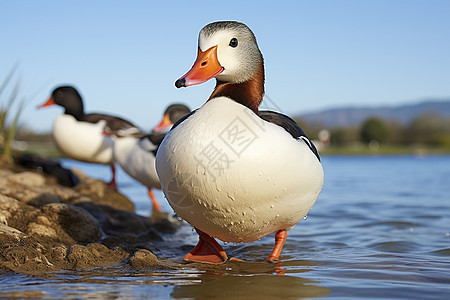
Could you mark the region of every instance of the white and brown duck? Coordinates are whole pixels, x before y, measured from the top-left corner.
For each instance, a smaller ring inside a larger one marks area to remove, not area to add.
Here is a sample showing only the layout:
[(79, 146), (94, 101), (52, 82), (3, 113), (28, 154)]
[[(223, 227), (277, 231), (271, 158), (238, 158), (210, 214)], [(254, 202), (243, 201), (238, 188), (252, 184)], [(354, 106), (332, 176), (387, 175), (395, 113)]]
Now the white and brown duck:
[(318, 197), (323, 184), (323, 170), (316, 148), (298, 125), (288, 116), (273, 111), (262, 111), (258, 109), (264, 93), (264, 69), (263, 58), (254, 35), (245, 24), (232, 21), (219, 21), (207, 25), (200, 31), (198, 43), (198, 56), (191, 70), (174, 83), (178, 88), (202, 83), (216, 77), (216, 87), (205, 104), (179, 121), (165, 137), (159, 148), (156, 158), (156, 167), (165, 196), (177, 215), (192, 225), (200, 236), (196, 247), (185, 256), (183, 260), (210, 263), (224, 263), (227, 259), (226, 253), (214, 238), (227, 242), (238, 243), (255, 241), (275, 231), (275, 246), (267, 261), (278, 261), (288, 231), (307, 215)]

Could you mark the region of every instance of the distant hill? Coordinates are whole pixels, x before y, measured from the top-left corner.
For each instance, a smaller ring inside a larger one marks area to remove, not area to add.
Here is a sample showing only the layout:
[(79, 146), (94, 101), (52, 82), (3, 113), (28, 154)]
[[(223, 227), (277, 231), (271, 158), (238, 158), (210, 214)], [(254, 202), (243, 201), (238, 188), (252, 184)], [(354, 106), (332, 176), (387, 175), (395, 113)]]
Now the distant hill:
[(429, 100), (414, 104), (388, 107), (390, 106), (385, 106), (373, 108), (365, 107), (349, 107), (330, 109), (296, 116), (295, 118), (302, 120), (310, 124), (317, 123), (327, 127), (342, 127), (361, 124), (363, 122), (368, 118), (373, 116), (381, 118), (387, 121), (396, 121), (402, 124), (408, 124), (411, 120), (420, 115), (426, 113), (436, 113), (444, 117), (450, 118), (450, 99), (446, 99), (444, 100)]

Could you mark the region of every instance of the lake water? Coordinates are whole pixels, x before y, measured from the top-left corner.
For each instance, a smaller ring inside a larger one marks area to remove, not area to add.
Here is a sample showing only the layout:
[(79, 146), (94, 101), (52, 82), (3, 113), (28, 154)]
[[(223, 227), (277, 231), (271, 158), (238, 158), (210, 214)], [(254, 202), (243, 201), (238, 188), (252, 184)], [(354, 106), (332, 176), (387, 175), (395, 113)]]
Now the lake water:
[[(156, 254), (161, 257), (161, 267), (150, 272), (132, 272), (114, 268), (75, 272), (61, 272), (48, 275), (44, 278), (10, 274), (0, 276), (0, 298), (87, 299), (177, 298), (192, 299), (292, 299), (322, 297), (326, 299), (448, 299), (450, 294), (450, 156), (322, 156), (325, 173), (325, 185), (318, 200), (306, 219), (302, 221), (290, 232), (278, 264), (270, 264), (263, 261), (273, 248), (274, 239), (272, 235), (250, 244), (225, 244), (224, 248), (230, 256), (245, 258), (246, 262), (231, 262), (218, 266), (179, 263), (186, 251), (178, 247)], [(136, 212), (147, 217), (152, 209), (145, 188), (134, 182), (120, 171), (118, 177), (119, 189), (136, 204)], [(65, 160), (63, 165), (81, 169), (90, 176), (108, 180), (110, 176), (108, 167), (91, 165)], [(196, 245), (197, 237), (188, 225), (181, 228), (177, 234), (166, 236), (168, 243)], [(162, 194), (157, 192), (164, 211), (172, 212)]]

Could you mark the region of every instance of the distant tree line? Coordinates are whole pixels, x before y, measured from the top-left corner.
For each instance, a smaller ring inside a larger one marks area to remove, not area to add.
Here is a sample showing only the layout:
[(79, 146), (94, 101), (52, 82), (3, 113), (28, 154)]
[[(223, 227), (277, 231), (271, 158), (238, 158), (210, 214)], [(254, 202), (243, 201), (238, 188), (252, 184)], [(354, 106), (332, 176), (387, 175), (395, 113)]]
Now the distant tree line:
[(397, 122), (387, 121), (378, 117), (370, 117), (361, 124), (356, 126), (328, 128), (326, 128), (320, 124), (307, 124), (300, 120), (296, 120), (312, 138), (317, 137), (320, 130), (327, 129), (330, 133), (330, 137), (329, 146), (344, 146), (356, 142), (369, 143), (375, 141), (380, 144), (403, 145), (423, 145), (441, 147), (450, 147), (450, 119), (443, 117), (436, 113), (425, 113), (415, 118), (408, 124), (404, 125)]

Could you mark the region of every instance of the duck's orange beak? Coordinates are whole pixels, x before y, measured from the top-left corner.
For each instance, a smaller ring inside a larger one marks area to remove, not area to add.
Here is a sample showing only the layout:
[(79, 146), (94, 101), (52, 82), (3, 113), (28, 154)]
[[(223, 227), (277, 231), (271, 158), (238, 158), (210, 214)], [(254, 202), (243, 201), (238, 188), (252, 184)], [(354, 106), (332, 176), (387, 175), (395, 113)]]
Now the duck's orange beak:
[(52, 95), (46, 102), (41, 105), (40, 104), (37, 108), (47, 107), (48, 106), (55, 105)]
[(173, 124), (171, 120), (170, 119), (169, 114), (164, 114), (164, 115), (160, 123), (154, 129), (153, 127), (153, 132), (158, 132), (163, 131), (168, 128), (172, 126)]
[(199, 47), (197, 59), (192, 67), (187, 73), (175, 82), (175, 85), (177, 88), (190, 86), (203, 83), (216, 76), (223, 72), (224, 68), (220, 64), (217, 57), (217, 46), (214, 46), (203, 52)]

